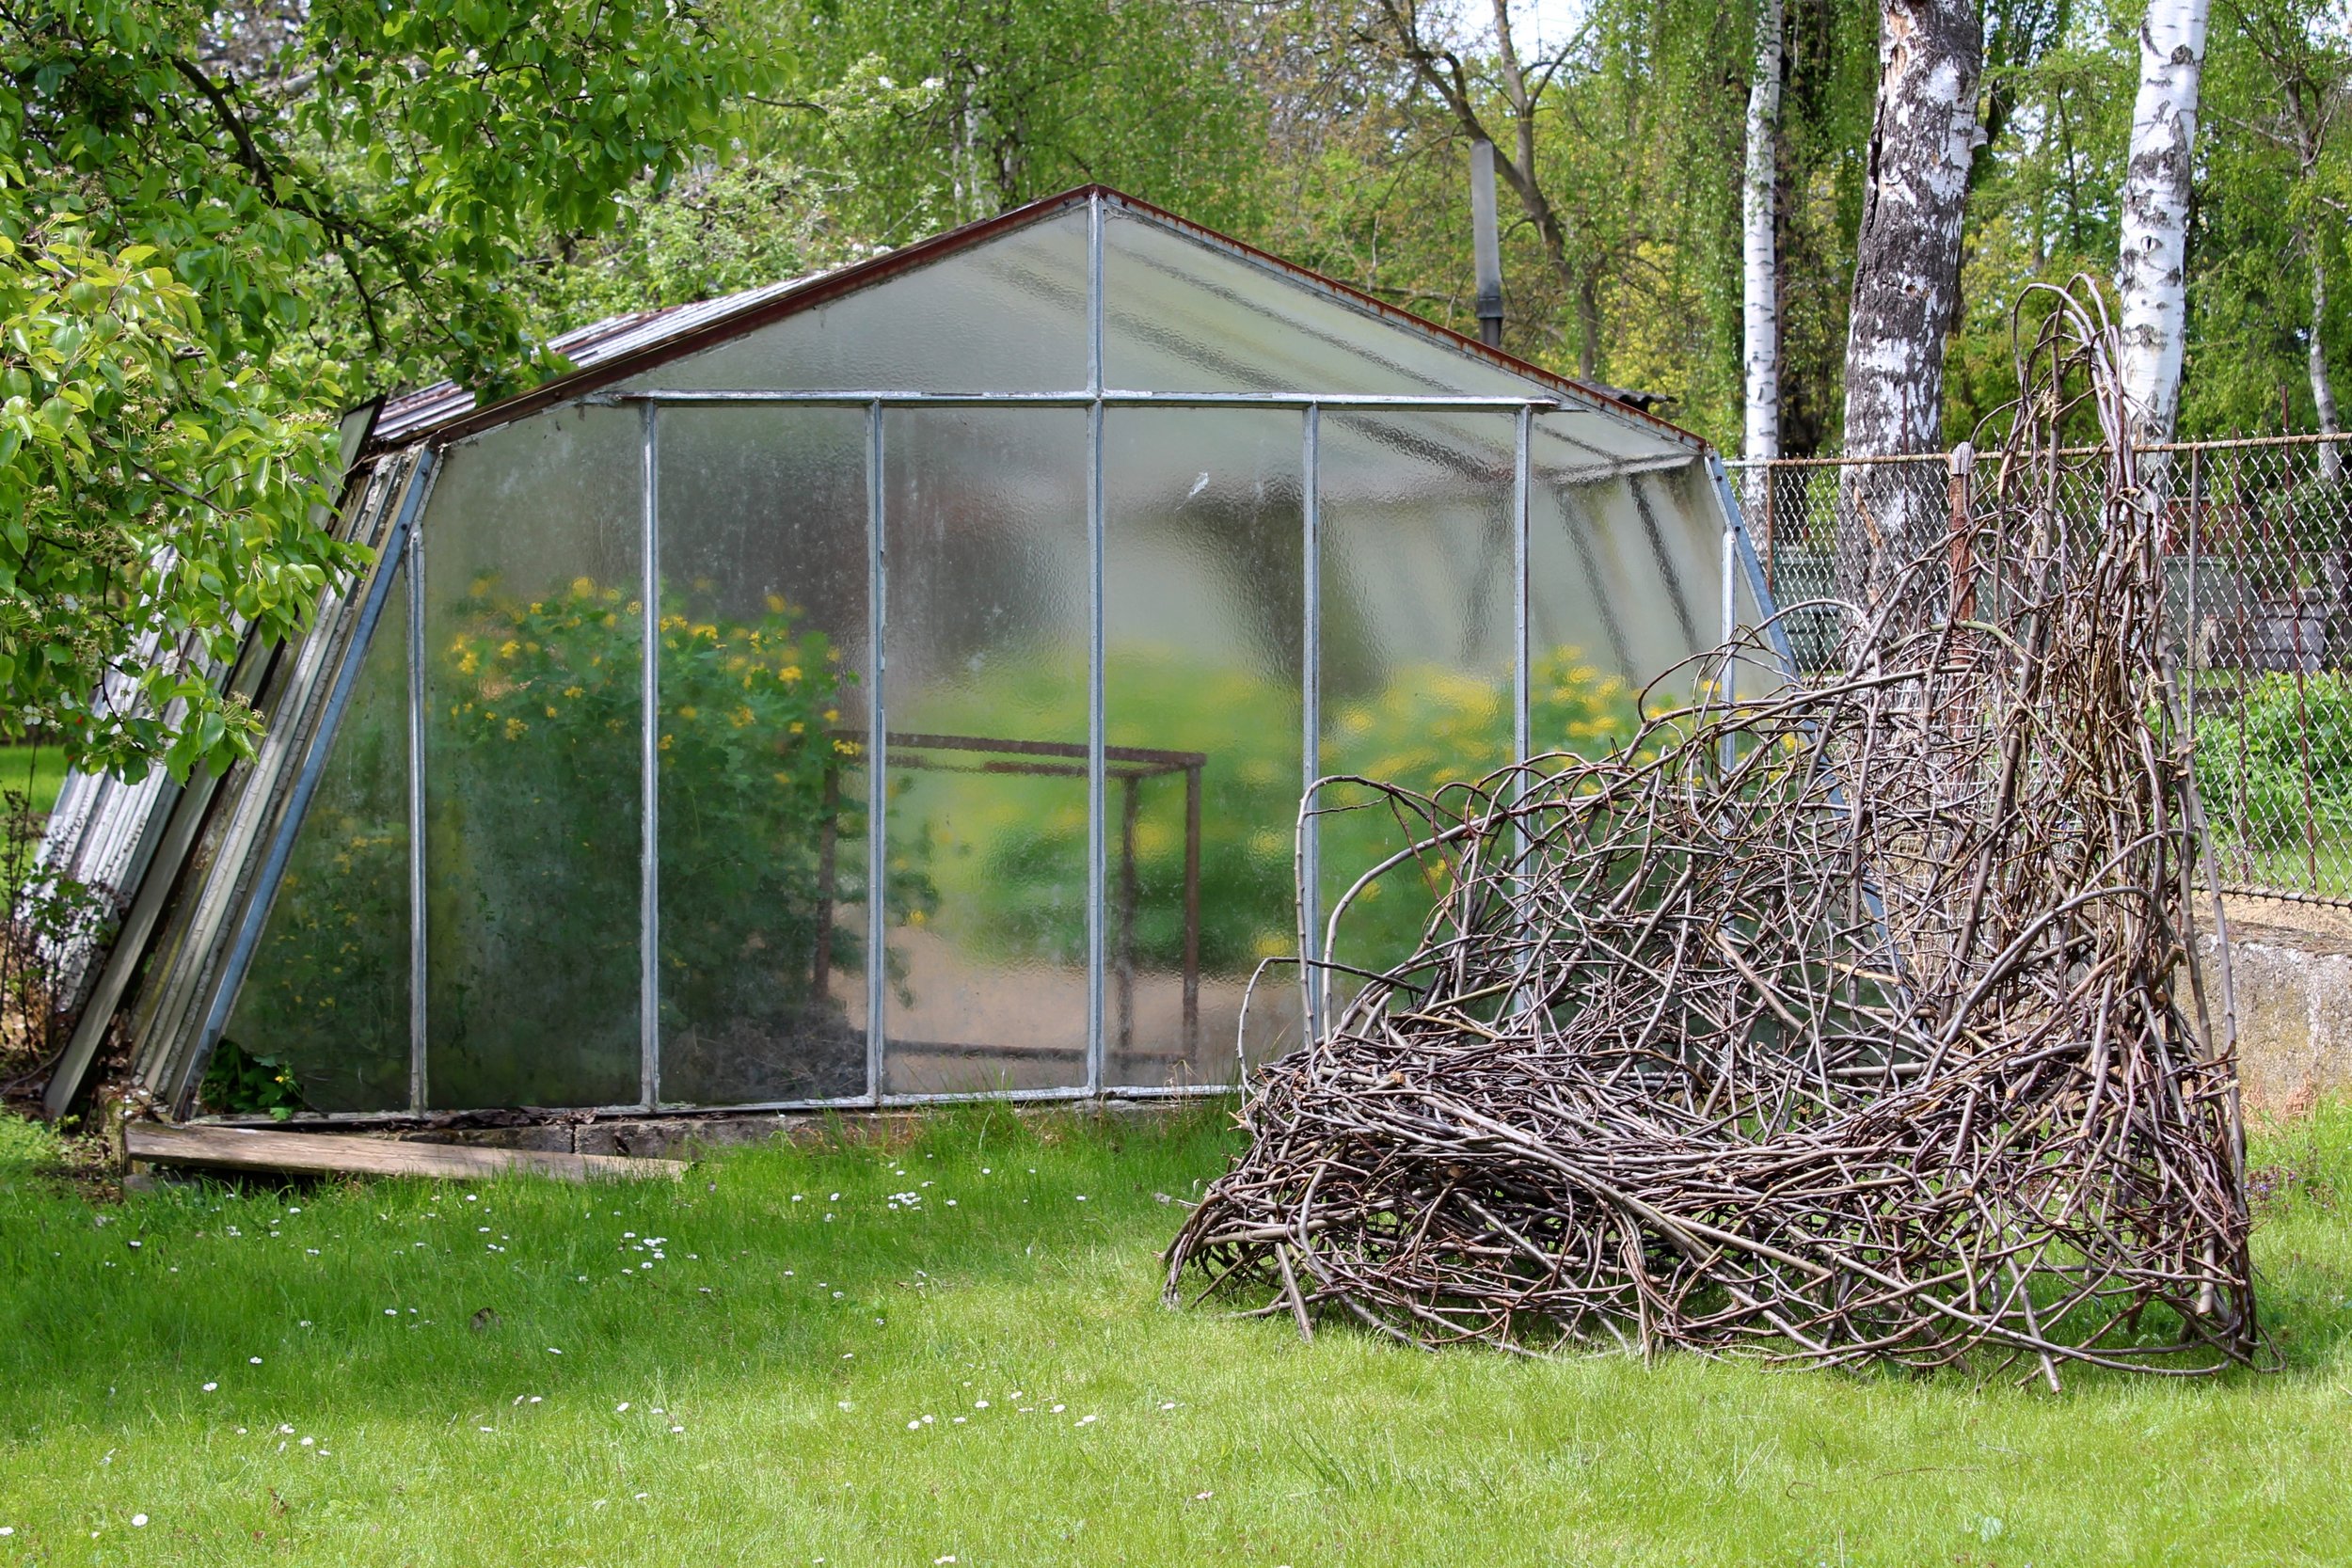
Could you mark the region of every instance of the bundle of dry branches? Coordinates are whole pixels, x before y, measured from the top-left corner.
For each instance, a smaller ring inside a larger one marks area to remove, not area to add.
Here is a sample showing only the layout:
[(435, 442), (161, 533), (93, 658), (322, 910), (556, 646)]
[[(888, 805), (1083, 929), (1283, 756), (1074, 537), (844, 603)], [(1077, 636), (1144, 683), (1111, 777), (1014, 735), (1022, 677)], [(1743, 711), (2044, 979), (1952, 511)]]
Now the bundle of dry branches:
[[(1648, 715), (1628, 746), (1599, 761), (1560, 754), (1427, 798), (1365, 780), (1327, 781), (1311, 812), (1343, 784), (1409, 824), (1408, 844), (1331, 911), (1319, 1033), (1254, 1079), (1243, 1111), (1251, 1143), (1185, 1224), (1168, 1254), (1171, 1297), (1193, 1268), (1215, 1289), (1272, 1291), (1261, 1313), (1343, 1311), (1408, 1341), (1541, 1349), (1579, 1341), (1754, 1354), (1804, 1363), (1948, 1365), (1986, 1349), (2057, 1386), (2060, 1360), (2189, 1374), (2257, 1357), (2226, 974), (2208, 996), (2191, 912), (2220, 911), (2192, 887), (2203, 832), (2162, 651), (2161, 504), (2112, 441), (2095, 516), (2061, 513), (2058, 431), (2070, 420), (2121, 425), (2108, 327), (2092, 289), (2077, 284), (2020, 353), (2023, 399), (1986, 495), (1878, 604), (1844, 607), (1847, 654), (1833, 675), (1790, 681), (1768, 626), (1695, 663), (1696, 703)], [(1376, 974), (1345, 967), (1350, 901), (1400, 879), (1439, 892), (1419, 952)]]

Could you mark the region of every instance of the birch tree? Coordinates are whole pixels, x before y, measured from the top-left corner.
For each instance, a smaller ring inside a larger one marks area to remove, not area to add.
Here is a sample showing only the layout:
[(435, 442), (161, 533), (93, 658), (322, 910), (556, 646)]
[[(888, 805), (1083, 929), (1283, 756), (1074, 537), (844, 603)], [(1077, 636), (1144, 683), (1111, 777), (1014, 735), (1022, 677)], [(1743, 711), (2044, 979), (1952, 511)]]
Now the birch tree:
[(1782, 0), (1762, 0), (1757, 8), (1755, 61), (1747, 105), (1742, 199), (1743, 346), (1745, 417), (1744, 455), (1753, 462), (1780, 456), (1780, 345), (1778, 255), (1775, 230), (1784, 18)]
[(2208, 0), (2153, 0), (2138, 35), (2139, 76), (2122, 197), (2122, 235), (2117, 276), (2122, 351), (2122, 378), (2135, 439), (2153, 444), (2171, 439), (2178, 412), (2186, 310), (2186, 237), (2200, 74), (2206, 45)]
[[(2259, 66), (2264, 93), (2253, 117), (2226, 123), (2291, 161), (2286, 207), (2293, 245), (2309, 272), (2310, 308), (2304, 345), (2305, 364), (2318, 432), (2333, 435), (2343, 427), (2326, 349), (2330, 302), (2330, 237), (2341, 235), (2351, 216), (2330, 185), (2341, 182), (2340, 127), (2352, 104), (2352, 41), (2342, 34), (2344, 10), (2288, 0), (2283, 4), (2254, 0), (2224, 9)], [(2319, 477), (2329, 485), (2342, 481), (2344, 453), (2339, 443), (2323, 443), (2318, 450)]]
[[(1973, 0), (1883, 0), (1881, 11), (1880, 76), (1875, 116), (1867, 146), (1865, 205), (1858, 239), (1846, 360), (1845, 446), (1850, 456), (1903, 454), (1933, 451), (1939, 441), (1947, 335), (1955, 320), (1959, 293), (1963, 212), (1975, 149), (1981, 141), (1976, 108), (1982, 43), (1981, 24)], [(1859, 602), (1877, 603), (1897, 571), (1927, 546), (1939, 514), (1932, 488), (1911, 483), (1903, 467), (1879, 466), (1851, 469), (1842, 499), (1838, 546), (1840, 593)]]

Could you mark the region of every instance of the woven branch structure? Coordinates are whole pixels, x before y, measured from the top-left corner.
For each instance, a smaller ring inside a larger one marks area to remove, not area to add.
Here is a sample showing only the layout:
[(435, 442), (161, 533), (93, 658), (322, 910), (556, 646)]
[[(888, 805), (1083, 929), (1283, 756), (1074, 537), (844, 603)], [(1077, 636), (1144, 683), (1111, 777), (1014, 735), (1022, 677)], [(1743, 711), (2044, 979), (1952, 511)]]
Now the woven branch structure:
[[(2009, 1365), (2057, 1388), (2064, 1361), (2188, 1375), (2259, 1360), (2225, 960), (2200, 968), (2196, 929), (2220, 911), (2194, 883), (2203, 831), (2163, 653), (2162, 489), (2110, 438), (2098, 515), (2060, 514), (2058, 432), (2096, 419), (2120, 435), (2113, 335), (2091, 287), (2077, 283), (2020, 348), (2022, 400), (1984, 492), (1875, 606), (1838, 606), (1848, 626), (1840, 670), (1796, 683), (1762, 627), (1672, 677), (1698, 699), (1645, 717), (1628, 745), (1599, 760), (1560, 754), (1426, 797), (1363, 779), (1324, 781), (1307, 810), (1381, 809), (1405, 827), (1398, 854), (1339, 901), (1328, 918), (1320, 1031), (1253, 1078), (1242, 1113), (1250, 1140), (1168, 1250), (1168, 1290), (1239, 1292), (1246, 1310), (1313, 1320), (1336, 1312), (1424, 1347), (1472, 1340), (1537, 1353), (1577, 1343), (1739, 1353), (1805, 1364)], [(1349, 911), (1374, 887), (1434, 905), (1419, 951), (1378, 974), (1346, 967)]]

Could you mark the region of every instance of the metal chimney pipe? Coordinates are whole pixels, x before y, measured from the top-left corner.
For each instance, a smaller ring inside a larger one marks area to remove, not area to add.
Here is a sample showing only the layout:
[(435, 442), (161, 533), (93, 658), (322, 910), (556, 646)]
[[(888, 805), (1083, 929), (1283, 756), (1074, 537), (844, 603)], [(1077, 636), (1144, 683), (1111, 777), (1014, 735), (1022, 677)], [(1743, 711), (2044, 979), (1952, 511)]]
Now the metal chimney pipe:
[(1475, 308), (1481, 341), (1490, 348), (1502, 346), (1503, 313), (1494, 171), (1494, 148), (1490, 141), (1482, 138), (1473, 142), (1471, 151), (1471, 199), (1476, 292)]

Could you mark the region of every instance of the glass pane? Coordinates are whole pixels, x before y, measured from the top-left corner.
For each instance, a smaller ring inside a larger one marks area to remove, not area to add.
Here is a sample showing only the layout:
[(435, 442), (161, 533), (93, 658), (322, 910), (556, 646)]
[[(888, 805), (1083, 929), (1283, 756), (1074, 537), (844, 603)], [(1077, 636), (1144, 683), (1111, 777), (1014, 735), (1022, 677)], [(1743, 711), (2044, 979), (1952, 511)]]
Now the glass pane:
[[(1321, 424), (1320, 771), (1360, 775), (1430, 794), (1450, 782), (1478, 780), (1511, 759), (1514, 651), (1513, 425), (1509, 416), (1325, 416)], [(1386, 876), (1343, 916), (1334, 958), (1359, 968), (1383, 971), (1411, 955), (1446, 878), (1444, 866), (1433, 857), (1416, 879), (1408, 867)], [(1412, 840), (1385, 806), (1324, 816), (1319, 833), (1323, 916), (1364, 872)], [(1327, 808), (1373, 800), (1362, 788), (1336, 787), (1320, 798)]]
[(866, 1093), (866, 687), (868, 638), (866, 418), (863, 410), (746, 408), (665, 411), (660, 421), (660, 1099), (673, 1103), (713, 1104), (855, 1096)]
[(1084, 388), (1087, 380), (1088, 215), (1083, 207), (993, 238), (802, 311), (727, 344), (655, 368), (627, 383), (633, 388), (956, 391), (989, 390), (1055, 391)]
[[(1296, 952), (1293, 846), (1300, 784), (1303, 578), (1300, 504), (1301, 420), (1295, 411), (1111, 410), (1105, 424), (1106, 519), (1104, 566), (1107, 874), (1104, 1018), (1106, 1083), (1118, 1086), (1232, 1083), (1244, 991), (1262, 959)], [(1298, 972), (1285, 964), (1267, 970), (1251, 1002), (1246, 1054), (1255, 1062), (1298, 1041)]]
[(897, 412), (886, 417), (886, 698), (889, 723), (888, 920), (885, 1089), (893, 1094), (1081, 1085), (1087, 1036), (1086, 897), (1089, 605), (1085, 495), (1087, 417), (1078, 409)]
[[(1449, 394), (1520, 397), (1551, 389), (1479, 357), (1422, 326), (1382, 317), (1275, 264), (1258, 262), (1150, 218), (1107, 212), (1104, 228), (1105, 384), (1122, 389), (1174, 391), (1281, 390), (1378, 395)], [(1583, 436), (1608, 453), (1668, 451), (1666, 439), (1627, 423), (1584, 414)]]
[(405, 567), (395, 563), (387, 597), (221, 1041), (291, 1075), (306, 1108), (323, 1112), (401, 1111), (409, 1105), (410, 960), (407, 688), (408, 586)]
[(428, 1104), (454, 1108), (624, 1104), (640, 1099), (639, 974), (642, 713), (641, 420), (636, 409), (574, 408), (544, 414), (451, 451), (425, 515)]
[[(1721, 513), (1703, 463), (1692, 462), (1587, 483), (1560, 483), (1558, 471), (1539, 467), (1532, 501), (1530, 558), (1530, 637), (1534, 665), (1531, 737), (1534, 752), (1585, 752), (1630, 735), (1633, 692), (1720, 638)], [(1659, 689), (1653, 705), (1676, 705), (1691, 698), (1691, 683), (1685, 675)]]

